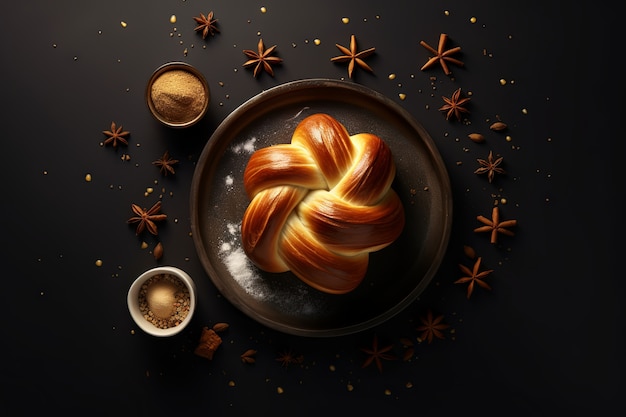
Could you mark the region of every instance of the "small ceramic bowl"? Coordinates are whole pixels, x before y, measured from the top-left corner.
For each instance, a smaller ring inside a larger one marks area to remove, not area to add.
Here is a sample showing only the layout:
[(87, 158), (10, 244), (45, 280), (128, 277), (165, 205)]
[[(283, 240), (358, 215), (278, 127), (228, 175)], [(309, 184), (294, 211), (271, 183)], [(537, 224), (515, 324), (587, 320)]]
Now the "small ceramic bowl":
[(195, 124), (203, 118), (207, 112), (210, 100), (210, 92), (208, 84), (202, 73), (189, 63), (175, 61), (163, 64), (153, 72), (148, 82), (145, 93), (146, 102), (151, 113), (158, 121), (167, 126), (175, 128), (185, 128)]
[[(161, 266), (146, 271), (136, 278), (130, 287), (127, 296), (127, 302), (129, 311), (136, 324), (145, 332), (151, 335), (159, 337), (166, 337), (175, 335), (182, 331), (190, 322), (196, 307), (196, 287), (190, 276), (181, 269), (170, 266)], [(185, 302), (181, 305), (174, 305), (181, 297)], [(167, 318), (162, 312), (168, 312)], [(170, 308), (173, 312), (169, 314)], [(154, 309), (157, 314), (152, 311)]]

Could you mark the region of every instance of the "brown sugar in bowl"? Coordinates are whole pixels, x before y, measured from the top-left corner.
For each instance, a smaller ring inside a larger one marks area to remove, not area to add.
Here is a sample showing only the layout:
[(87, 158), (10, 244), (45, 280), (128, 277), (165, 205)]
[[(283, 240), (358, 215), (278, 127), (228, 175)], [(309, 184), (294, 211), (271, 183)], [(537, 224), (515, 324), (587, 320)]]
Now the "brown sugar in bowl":
[(170, 62), (162, 65), (155, 70), (149, 79), (146, 90), (146, 100), (148, 107), (155, 118), (164, 125), (176, 128), (182, 128), (192, 126), (204, 117), (207, 111), (210, 100), (210, 92), (207, 81), (200, 71), (190, 64), (183, 62)]

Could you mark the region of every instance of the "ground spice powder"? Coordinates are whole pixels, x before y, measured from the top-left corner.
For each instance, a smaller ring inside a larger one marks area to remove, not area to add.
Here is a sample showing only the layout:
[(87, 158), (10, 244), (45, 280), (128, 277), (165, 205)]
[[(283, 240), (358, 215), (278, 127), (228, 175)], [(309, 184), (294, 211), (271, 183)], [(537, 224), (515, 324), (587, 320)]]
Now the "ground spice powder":
[(151, 88), (151, 99), (155, 109), (163, 118), (172, 123), (183, 123), (191, 121), (200, 115), (207, 103), (208, 98), (201, 80), (193, 74), (187, 71), (178, 69), (164, 72), (155, 79)]

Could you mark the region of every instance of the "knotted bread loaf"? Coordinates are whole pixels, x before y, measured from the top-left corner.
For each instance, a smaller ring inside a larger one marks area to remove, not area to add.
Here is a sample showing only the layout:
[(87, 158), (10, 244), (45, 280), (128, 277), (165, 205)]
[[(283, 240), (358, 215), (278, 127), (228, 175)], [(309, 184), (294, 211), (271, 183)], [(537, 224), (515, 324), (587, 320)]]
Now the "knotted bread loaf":
[(403, 205), (391, 185), (396, 172), (391, 152), (387, 144), (374, 134), (362, 133), (351, 135), (341, 123), (327, 114), (317, 113), (302, 120), (295, 129), (290, 144), (279, 144), (256, 150), (251, 156), (245, 170), (243, 179), (246, 192), (251, 201), (243, 216), (241, 232), (244, 250), (251, 261), (264, 271), (276, 273), (290, 271), (307, 284), (325, 293), (342, 294), (354, 290), (362, 281), (367, 271), (370, 252), (378, 251), (394, 242), (403, 230), (405, 221)]

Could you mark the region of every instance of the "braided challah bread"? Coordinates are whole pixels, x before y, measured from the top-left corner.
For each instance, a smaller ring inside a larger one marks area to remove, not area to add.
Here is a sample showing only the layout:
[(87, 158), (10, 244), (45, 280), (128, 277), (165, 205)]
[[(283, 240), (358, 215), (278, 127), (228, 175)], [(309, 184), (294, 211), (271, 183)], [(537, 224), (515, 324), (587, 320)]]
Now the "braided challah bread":
[(243, 216), (241, 231), (244, 250), (251, 261), (264, 271), (276, 273), (290, 271), (307, 284), (325, 293), (342, 294), (354, 290), (362, 281), (367, 271), (370, 252), (378, 251), (394, 242), (403, 230), (405, 221), (402, 203), (391, 186), (395, 176), (395, 166), (390, 149), (383, 140), (373, 134), (361, 133), (350, 136), (345, 127), (331, 116), (319, 113), (305, 118), (296, 127), (290, 144), (281, 144), (259, 149), (253, 153), (246, 167), (243, 178), (245, 189), (251, 201)]

